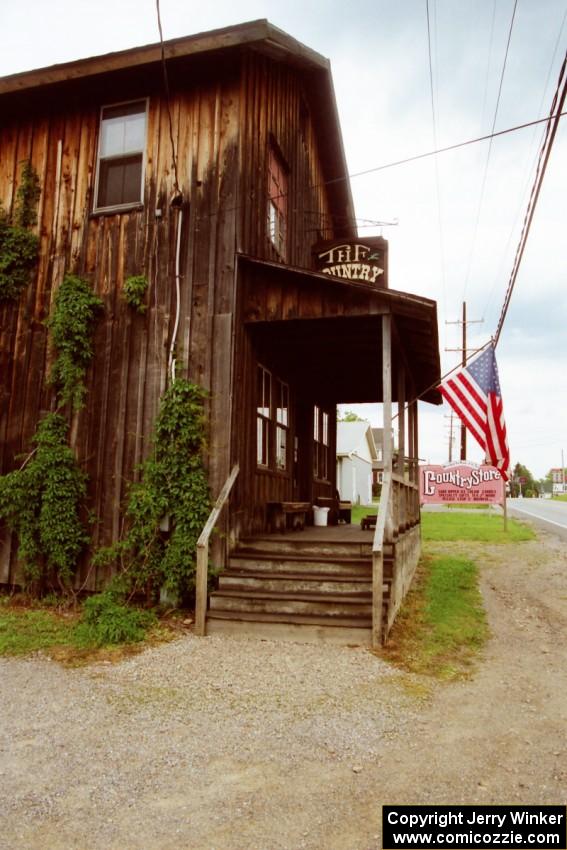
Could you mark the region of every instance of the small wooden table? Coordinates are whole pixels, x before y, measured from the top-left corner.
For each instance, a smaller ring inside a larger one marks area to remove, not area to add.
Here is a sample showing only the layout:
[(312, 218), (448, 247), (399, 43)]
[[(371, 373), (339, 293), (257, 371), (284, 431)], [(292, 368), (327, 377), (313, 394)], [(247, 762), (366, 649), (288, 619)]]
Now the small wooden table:
[(361, 530), (371, 529), (376, 527), (377, 515), (375, 514), (370, 514), (363, 517), (361, 521)]

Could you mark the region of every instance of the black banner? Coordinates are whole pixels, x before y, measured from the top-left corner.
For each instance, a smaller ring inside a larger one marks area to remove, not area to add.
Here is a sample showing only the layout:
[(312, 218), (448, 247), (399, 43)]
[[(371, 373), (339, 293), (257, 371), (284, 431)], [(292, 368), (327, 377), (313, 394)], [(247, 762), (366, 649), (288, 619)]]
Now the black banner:
[(566, 828), (567, 806), (489, 806), (477, 805), (455, 806), (404, 806), (383, 806), (382, 847), (386, 850), (426, 847), (439, 848), (490, 850), (494, 848), (540, 848), (544, 850), (567, 850), (567, 832)]

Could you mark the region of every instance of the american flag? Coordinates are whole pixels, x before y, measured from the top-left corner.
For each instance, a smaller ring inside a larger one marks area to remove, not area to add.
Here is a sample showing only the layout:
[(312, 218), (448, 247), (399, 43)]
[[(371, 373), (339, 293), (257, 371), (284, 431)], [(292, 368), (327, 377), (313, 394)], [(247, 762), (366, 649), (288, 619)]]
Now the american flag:
[(481, 354), (441, 384), (439, 390), (486, 453), (486, 461), (498, 469), (504, 479), (508, 481), (510, 461), (499, 379), (493, 344), (490, 344)]

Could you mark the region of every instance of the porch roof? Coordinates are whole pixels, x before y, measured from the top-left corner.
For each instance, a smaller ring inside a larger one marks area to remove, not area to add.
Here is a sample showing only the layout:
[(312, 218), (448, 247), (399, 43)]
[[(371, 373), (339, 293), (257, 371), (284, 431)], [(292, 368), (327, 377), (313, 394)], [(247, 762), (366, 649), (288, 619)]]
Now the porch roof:
[(335, 403), (382, 402), (382, 316), (389, 313), (393, 319), (392, 364), (392, 399), (397, 402), (398, 372), (405, 367), (407, 379), (406, 399), (417, 397), (429, 403), (440, 404), (442, 400), (436, 385), (441, 378), (436, 302), (424, 297), (358, 282), (240, 255), (239, 259), (240, 301), (241, 317), (250, 332), (259, 356), (280, 375), (309, 390), (322, 402)]

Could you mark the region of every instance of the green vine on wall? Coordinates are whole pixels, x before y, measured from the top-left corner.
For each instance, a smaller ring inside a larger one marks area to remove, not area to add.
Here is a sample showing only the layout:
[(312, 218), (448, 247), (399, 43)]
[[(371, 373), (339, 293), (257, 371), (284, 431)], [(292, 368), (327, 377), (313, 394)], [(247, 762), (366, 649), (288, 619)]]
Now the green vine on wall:
[[(123, 573), (132, 591), (144, 589), (152, 595), (163, 586), (175, 596), (191, 591), (194, 586), (196, 544), (210, 510), (210, 495), (202, 458), (205, 426), (203, 408), (204, 390), (185, 379), (177, 378), (164, 394), (156, 422), (152, 454), (141, 467), (141, 481), (131, 486), (126, 514), (128, 529), (124, 537), (115, 545), (99, 551), (96, 558), (100, 564), (120, 560)], [(171, 531), (166, 536), (160, 527), (165, 517), (169, 518)]]
[(16, 299), (27, 285), (37, 262), (39, 246), (39, 237), (30, 230), (37, 222), (37, 206), (40, 195), (40, 185), (38, 176), (29, 161), (23, 164), (19, 187), (17, 191), (14, 212), (12, 221), (0, 207), (0, 301)]
[(52, 342), (57, 354), (51, 370), (50, 381), (57, 389), (61, 404), (71, 403), (76, 411), (83, 406), (86, 389), (84, 382), (87, 368), (93, 355), (92, 330), (96, 314), (102, 307), (102, 300), (95, 295), (89, 283), (75, 275), (66, 275), (55, 296), (52, 313), (47, 321), (51, 334)]
[(41, 593), (49, 586), (69, 592), (78, 557), (89, 539), (83, 528), (79, 513), (79, 506), (86, 493), (86, 477), (78, 466), (73, 452), (67, 444), (68, 425), (60, 414), (50, 413), (40, 422), (33, 440), (36, 449), (21, 468), (0, 477), (0, 516), (19, 538), (18, 554), (23, 566), (26, 585), (33, 586)]
[(148, 286), (148, 282), (146, 277), (142, 275), (135, 275), (127, 278), (124, 284), (124, 297), (128, 305), (141, 314), (145, 313), (147, 309), (145, 299)]

